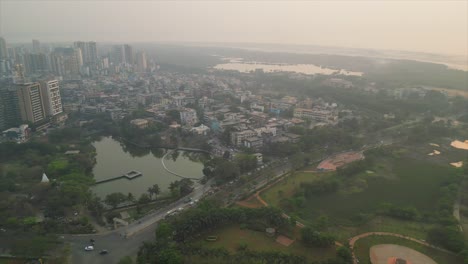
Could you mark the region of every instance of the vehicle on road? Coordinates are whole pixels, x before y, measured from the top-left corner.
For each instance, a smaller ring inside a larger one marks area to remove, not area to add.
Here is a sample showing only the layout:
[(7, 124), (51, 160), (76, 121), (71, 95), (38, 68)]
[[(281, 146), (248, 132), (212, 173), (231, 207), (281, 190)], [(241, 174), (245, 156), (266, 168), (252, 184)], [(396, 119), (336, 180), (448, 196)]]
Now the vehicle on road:
[(101, 255), (105, 255), (108, 254), (108, 250), (104, 249), (102, 250), (101, 250), (99, 254)]
[(175, 210), (170, 210), (165, 214), (167, 215), (171, 215)]
[(93, 251), (94, 250), (94, 246), (89, 245), (91, 246), (87, 246), (83, 249), (85, 249), (85, 251)]

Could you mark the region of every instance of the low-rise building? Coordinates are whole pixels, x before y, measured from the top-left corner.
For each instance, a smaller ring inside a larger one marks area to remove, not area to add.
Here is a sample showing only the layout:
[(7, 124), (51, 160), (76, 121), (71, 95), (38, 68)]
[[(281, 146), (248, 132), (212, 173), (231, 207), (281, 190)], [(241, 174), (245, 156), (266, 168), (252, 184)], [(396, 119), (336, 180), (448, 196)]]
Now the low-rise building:
[(139, 128), (140, 129), (144, 129), (148, 127), (149, 123), (149, 121), (145, 119), (134, 119), (130, 121), (131, 124)]
[(258, 137), (250, 137), (242, 140), (243, 146), (249, 148), (257, 150), (260, 150), (263, 146), (263, 139)]
[(31, 132), (30, 128), (27, 124), (23, 124), (18, 127), (8, 129), (2, 132), (2, 136), (8, 140), (10, 141), (14, 141), (18, 143), (21, 143), (25, 142), (29, 139)]
[(299, 108), (295, 108), (294, 111), (294, 117), (297, 118), (306, 119), (324, 122), (324, 121), (328, 121), (332, 116), (332, 112), (329, 110), (322, 109), (318, 108), (311, 109)]
[(180, 112), (180, 117), (182, 125), (187, 125), (192, 126), (196, 123), (198, 122), (197, 114), (195, 110), (190, 108), (183, 108)]
[(300, 139), (301, 136), (296, 134), (290, 133), (284, 133), (284, 136), (287, 137), (290, 141), (290, 142), (294, 143), (298, 143)]
[(199, 135), (207, 135), (209, 133), (210, 129), (210, 128), (202, 124), (200, 126), (191, 128), (191, 130), (190, 131)]
[(254, 153), (253, 155), (256, 157), (257, 161), (257, 165), (262, 165), (263, 163), (263, 154), (261, 153)]
[(245, 130), (243, 131), (235, 132), (231, 132), (231, 143), (236, 146), (240, 146), (243, 144), (242, 141), (247, 138), (256, 137), (258, 133), (253, 130)]

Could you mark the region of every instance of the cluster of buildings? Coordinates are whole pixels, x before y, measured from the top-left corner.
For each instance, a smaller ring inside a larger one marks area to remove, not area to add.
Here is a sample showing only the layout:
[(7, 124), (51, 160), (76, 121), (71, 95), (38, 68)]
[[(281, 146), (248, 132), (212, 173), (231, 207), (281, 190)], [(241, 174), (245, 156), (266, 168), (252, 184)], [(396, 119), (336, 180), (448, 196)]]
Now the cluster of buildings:
[(2, 82), (0, 86), (0, 130), (3, 136), (9, 140), (14, 140), (18, 142), (23, 142), (27, 140), (30, 134), (30, 129), (43, 130), (53, 125), (59, 126), (63, 124), (67, 117), (63, 110), (59, 84), (58, 80), (47, 78), (34, 82), (22, 82), (14, 83)]
[(110, 75), (121, 72), (133, 72), (146, 73), (149, 68), (145, 52), (141, 51), (135, 52), (132, 46), (128, 45), (114, 45), (108, 50), (103, 49), (99, 50), (97, 42), (91, 41), (87, 42), (83, 41), (77, 41), (67, 46), (41, 45), (40, 40), (33, 40), (31, 45), (16, 45), (8, 46), (4, 38), (0, 37), (0, 77), (8, 77), (13, 74), (16, 65), (23, 65), (25, 76), (32, 79), (43, 75), (52, 74), (59, 80), (78, 80), (83, 78)]
[[(22, 124), (28, 124), (36, 129), (58, 124), (66, 118), (66, 113), (79, 112), (85, 115), (107, 114), (114, 120), (121, 120), (133, 111), (144, 109), (150, 117), (131, 120), (131, 124), (141, 129), (145, 129), (153, 122), (166, 122), (172, 120), (169, 129), (180, 128), (190, 133), (211, 137), (215, 153), (222, 155), (227, 149), (238, 148), (247, 148), (260, 152), (266, 144), (278, 142), (298, 142), (300, 137), (288, 131), (291, 126), (304, 125), (308, 126), (321, 125), (332, 125), (337, 123), (339, 110), (338, 104), (325, 102), (321, 99), (301, 99), (291, 96), (275, 97), (255, 92), (257, 85), (239, 77), (227, 76), (211, 73), (202, 74), (161, 71), (154, 62), (149, 63), (143, 50), (135, 53), (131, 45), (112, 45), (106, 53), (98, 50), (96, 42), (75, 41), (71, 47), (56, 47), (47, 51), (37, 40), (33, 41), (31, 49), (25, 52), (23, 46), (7, 47), (4, 40), (0, 37), (0, 60), (7, 69), (0, 67), (0, 75), (11, 81), (0, 89), (0, 128), (11, 136), (15, 131), (27, 138), (28, 132), (18, 132), (25, 131), (30, 127), (18, 127)], [(352, 85), (341, 80), (328, 80), (328, 85), (340, 85), (346, 87)], [(226, 134), (229, 138), (229, 146), (219, 140)], [(51, 74), (54, 78), (43, 78)]]

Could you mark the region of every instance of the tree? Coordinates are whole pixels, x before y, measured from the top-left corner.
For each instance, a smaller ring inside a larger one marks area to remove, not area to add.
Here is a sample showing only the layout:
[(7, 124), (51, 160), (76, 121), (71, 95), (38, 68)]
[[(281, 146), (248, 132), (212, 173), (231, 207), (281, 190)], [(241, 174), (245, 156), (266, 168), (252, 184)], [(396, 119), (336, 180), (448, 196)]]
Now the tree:
[(257, 160), (256, 156), (248, 154), (239, 154), (235, 156), (235, 161), (239, 168), (240, 172), (241, 173), (245, 173), (250, 171), (256, 168), (257, 166)]
[(133, 194), (129, 192), (127, 195), (127, 201), (132, 202), (132, 203), (135, 202), (135, 198)]
[(342, 246), (336, 250), (336, 254), (338, 258), (344, 261), (344, 263), (350, 264), (353, 263), (353, 259), (351, 250), (349, 248)]
[(162, 222), (158, 225), (158, 226), (155, 232), (157, 241), (162, 241), (163, 243), (167, 243), (172, 237), (174, 230), (172, 225), (168, 223)]
[(102, 223), (102, 214), (104, 210), (104, 208), (101, 201), (101, 198), (95, 195), (93, 195), (88, 203), (88, 209), (95, 218), (97, 219), (98, 223)]
[(183, 257), (179, 251), (174, 248), (167, 248), (158, 252), (158, 262), (156, 263), (176, 264), (182, 264), (183, 262)]
[(147, 195), (149, 194), (143, 193), (138, 200), (138, 203), (141, 204), (146, 204), (150, 202), (151, 200), (149, 196)]
[(133, 264), (133, 261), (131, 257), (130, 256), (126, 256), (122, 258), (121, 258), (118, 263), (119, 264)]
[(310, 246), (324, 247), (328, 247), (334, 244), (334, 237), (330, 235), (323, 233), (318, 232), (314, 230), (309, 227), (306, 227), (301, 230), (301, 234), (302, 242), (307, 245)]
[(317, 219), (316, 225), (319, 230), (323, 230), (327, 228), (329, 224), (329, 220), (328, 216), (324, 215), (320, 215)]
[(194, 184), (192, 180), (185, 178), (174, 182), (173, 183), (172, 181), (169, 187), (170, 190), (172, 195), (175, 197), (187, 195), (193, 191), (193, 184)]
[(126, 201), (127, 200), (127, 196), (119, 192), (115, 192), (107, 195), (104, 200), (104, 203), (112, 207), (113, 208), (115, 208), (120, 204)]
[(223, 160), (217, 164), (214, 170), (213, 174), (219, 181), (224, 182), (230, 181), (235, 179), (239, 177), (240, 173), (240, 169), (239, 168), (236, 164), (229, 161)]
[(464, 248), (465, 244), (464, 238), (462, 233), (458, 231), (456, 227), (436, 227), (429, 230), (428, 235), (428, 241), (437, 245), (439, 245), (447, 249), (457, 253), (461, 251)]
[(174, 109), (175, 110), (170, 110), (166, 112), (166, 116), (169, 122), (177, 121), (175, 122), (179, 123), (181, 122), (180, 116), (180, 112), (179, 111)]
[(160, 189), (158, 185), (159, 184), (154, 184), (153, 186), (149, 187), (147, 191), (149, 195), (150, 199), (152, 199), (153, 194), (155, 197), (160, 194)]

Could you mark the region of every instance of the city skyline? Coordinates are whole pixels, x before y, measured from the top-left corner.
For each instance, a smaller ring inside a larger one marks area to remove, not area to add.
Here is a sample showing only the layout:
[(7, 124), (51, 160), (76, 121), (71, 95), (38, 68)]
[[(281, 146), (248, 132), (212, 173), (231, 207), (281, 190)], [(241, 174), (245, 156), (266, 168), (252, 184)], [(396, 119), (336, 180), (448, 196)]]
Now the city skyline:
[[(310, 2), (180, 2), (132, 2), (124, 1), (70, 2), (42, 1), (38, 2), (22, 1), (2, 1), (1, 16), (1, 34), (9, 43), (26, 42), (37, 39), (43, 42), (71, 42), (78, 38), (85, 41), (129, 43), (142, 42), (184, 42), (269, 43), (330, 46), (369, 49), (414, 51), (431, 53), (468, 55), (468, 3), (464, 1), (454, 1), (364, 2), (360, 1), (344, 2), (339, 1), (327, 2), (316, 1)], [(38, 21), (27, 18), (39, 9), (45, 18)], [(109, 10), (112, 5), (112, 15), (107, 15)]]

